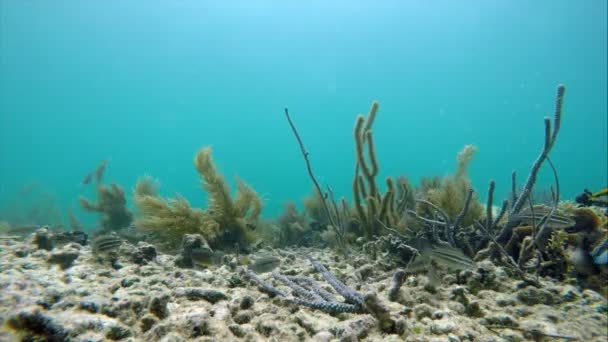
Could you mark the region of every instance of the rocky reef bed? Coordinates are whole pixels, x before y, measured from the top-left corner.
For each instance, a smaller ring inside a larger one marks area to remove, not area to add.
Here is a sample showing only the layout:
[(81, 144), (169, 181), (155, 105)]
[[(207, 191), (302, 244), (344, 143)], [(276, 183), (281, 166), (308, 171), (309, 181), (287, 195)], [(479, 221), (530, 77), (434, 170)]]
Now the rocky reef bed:
[[(381, 259), (373, 260), (366, 254), (353, 253), (346, 258), (330, 250), (306, 248), (278, 249), (263, 252), (277, 256), (282, 260), (276, 271), (287, 276), (305, 276), (315, 280), (323, 289), (333, 293), (332, 288), (308, 261), (309, 256), (320, 262), (349, 288), (362, 294), (374, 294), (395, 325), (393, 334), (384, 332), (376, 315), (365, 313), (328, 313), (299, 305), (280, 296), (272, 297), (261, 291), (242, 266), (238, 266), (235, 256), (224, 258), (224, 262), (210, 269), (188, 269), (176, 267), (174, 256), (155, 253), (153, 246), (142, 243), (136, 246), (125, 242), (117, 248), (119, 259), (111, 263), (99, 259), (88, 246), (71, 243), (47, 251), (30, 241), (0, 241), (0, 340), (49, 341), (229, 341), (233, 340), (258, 341), (354, 341), (362, 339), (373, 341), (513, 341), (557, 340), (607, 341), (608, 305), (605, 297), (591, 290), (579, 290), (575, 286), (541, 278), (541, 288), (530, 287), (510, 275), (507, 270), (488, 261), (478, 262), (475, 270), (445, 275), (439, 285), (433, 286), (425, 275), (407, 275), (400, 289), (389, 296), (393, 276), (396, 270)], [(258, 276), (286, 294), (290, 289), (267, 273), (263, 273)]]

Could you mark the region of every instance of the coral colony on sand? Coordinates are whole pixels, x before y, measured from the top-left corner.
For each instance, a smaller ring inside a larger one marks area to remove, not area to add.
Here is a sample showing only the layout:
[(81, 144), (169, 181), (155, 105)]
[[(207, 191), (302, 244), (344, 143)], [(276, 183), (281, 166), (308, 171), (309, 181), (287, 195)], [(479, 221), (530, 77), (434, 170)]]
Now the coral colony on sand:
[[(193, 208), (184, 197), (164, 198), (158, 194), (158, 182), (146, 175), (138, 180), (133, 192), (135, 215), (128, 209), (125, 193), (119, 185), (102, 184), (106, 161), (84, 179), (83, 187), (94, 180), (97, 192), (96, 202), (80, 198), (81, 208), (99, 215), (99, 230), (89, 242), (74, 214), (70, 212), (72, 231), (60, 231), (53, 226), (41, 227), (26, 238), (8, 223), (0, 223), (0, 310), (0, 340), (46, 341), (161, 340), (165, 341), (260, 340), (409, 340), (489, 341), (558, 340), (603, 341), (607, 340), (608, 220), (604, 212), (593, 206), (582, 208), (561, 199), (558, 175), (550, 157), (561, 127), (565, 86), (557, 87), (554, 117), (545, 119), (544, 144), (522, 188), (518, 188), (516, 173), (512, 174), (511, 196), (494, 208), (495, 180), (489, 180), (486, 203), (481, 203), (467, 173), (477, 147), (467, 144), (458, 155), (454, 175), (424, 178), (415, 189), (403, 174), (378, 181), (379, 167), (372, 128), (379, 111), (379, 102), (373, 102), (367, 115), (358, 115), (353, 129), (355, 164), (352, 179), (352, 201), (335, 198), (331, 188), (322, 189), (315, 177), (310, 157), (287, 108), (284, 113), (298, 144), (314, 191), (304, 202), (304, 211), (299, 213), (294, 203), (285, 204), (285, 212), (275, 221), (260, 219), (263, 204), (255, 189), (238, 179), (234, 195), (214, 163), (210, 147), (200, 148), (193, 161), (209, 200), (205, 208)], [(552, 168), (555, 184), (542, 203), (533, 201), (539, 171), (546, 163)]]

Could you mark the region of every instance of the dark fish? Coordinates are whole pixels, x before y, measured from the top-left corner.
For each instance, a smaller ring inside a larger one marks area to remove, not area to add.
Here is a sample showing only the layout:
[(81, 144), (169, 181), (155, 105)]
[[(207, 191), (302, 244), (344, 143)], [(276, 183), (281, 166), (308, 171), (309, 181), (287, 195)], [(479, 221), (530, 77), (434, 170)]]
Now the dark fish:
[[(517, 219), (521, 220), (521, 222), (528, 225), (532, 225), (532, 221), (536, 225), (540, 224), (544, 217), (548, 215), (552, 210), (550, 207), (542, 206), (534, 206), (533, 209), (529, 207), (525, 208), (518, 214), (516, 216)], [(547, 223), (548, 226), (553, 228), (560, 229), (565, 229), (573, 226), (577, 223), (573, 219), (567, 216), (561, 214), (556, 210), (552, 214)]]
[(98, 166), (95, 172), (96, 180), (99, 183), (101, 183), (107, 165), (109, 161), (107, 160), (103, 160)]
[(81, 187), (82, 186), (88, 185), (91, 181), (93, 177), (93, 172), (89, 172), (84, 178), (81, 183)]
[(273, 270), (280, 265), (281, 260), (277, 257), (273, 256), (264, 256), (256, 259), (253, 263), (248, 266), (248, 269), (256, 273), (264, 273), (269, 272)]

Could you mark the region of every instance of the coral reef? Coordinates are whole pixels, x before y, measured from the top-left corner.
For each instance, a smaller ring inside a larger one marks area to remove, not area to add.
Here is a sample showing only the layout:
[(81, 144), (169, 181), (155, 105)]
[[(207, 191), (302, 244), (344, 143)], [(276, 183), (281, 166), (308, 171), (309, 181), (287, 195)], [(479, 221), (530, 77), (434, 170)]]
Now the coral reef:
[[(512, 195), (498, 207), (494, 207), (495, 180), (489, 182), (486, 205), (480, 203), (466, 172), (476, 149), (468, 144), (459, 154), (454, 175), (424, 179), (416, 190), (405, 177), (386, 178), (386, 188), (378, 185), (379, 166), (371, 130), (379, 107), (374, 101), (367, 116), (357, 116), (354, 131), (356, 168), (352, 184), (353, 202), (335, 198), (330, 187), (323, 191), (314, 176), (308, 154), (286, 109), (287, 119), (296, 138), (314, 188), (302, 214), (293, 203), (286, 204), (284, 213), (274, 222), (261, 221), (262, 201), (252, 187), (237, 178), (235, 195), (214, 163), (211, 148), (200, 148), (193, 161), (209, 200), (206, 209), (193, 208), (185, 198), (161, 198), (156, 181), (149, 177), (140, 178), (132, 194), (139, 214), (134, 224), (157, 245), (122, 237), (130, 217), (121, 188), (101, 184), (107, 161), (85, 177), (84, 185), (96, 179), (98, 194), (97, 204), (82, 199), (83, 207), (101, 214), (103, 231), (87, 246), (87, 235), (79, 231), (56, 233), (47, 227), (40, 228), (26, 240), (0, 239), (0, 340), (158, 340), (169, 341), (197, 340), (341, 340), (474, 341), (570, 340), (605, 341), (607, 337), (608, 217), (597, 207), (580, 208), (560, 200), (559, 177), (549, 155), (560, 130), (564, 87), (558, 86), (553, 123), (545, 118), (545, 143), (521, 191), (512, 173)], [(532, 196), (540, 167), (546, 163), (552, 168), (556, 184), (542, 196)], [(335, 248), (317, 249), (325, 244)]]
[[(487, 260), (477, 264), (475, 268), (443, 276), (441, 287), (429, 287), (429, 276), (409, 273), (398, 275), (397, 285), (392, 285), (395, 270), (381, 253), (374, 257), (353, 250), (347, 259), (331, 250), (301, 247), (277, 250), (276, 255), (282, 262), (277, 272), (253, 275), (286, 296), (260, 293), (258, 283), (245, 274), (251, 274), (227, 259), (217, 269), (175, 269), (176, 256), (156, 253), (150, 245), (135, 245), (125, 242), (115, 249), (119, 268), (107, 263), (98, 263), (90, 245), (78, 247), (70, 244), (51, 252), (39, 248), (31, 238), (24, 242), (0, 241), (0, 315), (3, 323), (0, 327), (0, 340), (89, 340), (208, 340), (358, 340), (497, 340), (556, 339), (562, 337), (587, 341), (605, 341), (608, 319), (605, 314), (608, 302), (603, 296), (591, 290), (582, 290), (549, 278), (541, 279), (542, 288), (531, 287), (514, 277), (508, 267), (498, 266)], [(353, 310), (331, 310), (333, 303), (352, 305)], [(304, 305), (319, 302), (318, 297), (325, 301), (324, 305)]]

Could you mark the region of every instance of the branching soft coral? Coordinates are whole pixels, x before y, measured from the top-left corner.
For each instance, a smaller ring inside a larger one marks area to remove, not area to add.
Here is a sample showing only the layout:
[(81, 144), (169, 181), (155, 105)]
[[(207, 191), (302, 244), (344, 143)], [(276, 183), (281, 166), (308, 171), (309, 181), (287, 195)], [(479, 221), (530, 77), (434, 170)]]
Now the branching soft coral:
[(133, 220), (133, 216), (127, 207), (127, 203), (124, 191), (119, 185), (115, 184), (107, 186), (102, 183), (103, 175), (107, 162), (103, 161), (97, 169), (96, 185), (97, 193), (97, 202), (94, 203), (82, 197), (79, 200), (81, 206), (85, 211), (96, 212), (100, 214), (100, 222), (103, 230), (117, 230), (129, 226)]
[(203, 147), (196, 155), (194, 161), (197, 170), (201, 177), (203, 187), (208, 194), (208, 213), (212, 219), (218, 223), (224, 232), (222, 238), (226, 244), (233, 242), (242, 243), (246, 244), (253, 241), (255, 237), (253, 233), (257, 224), (257, 220), (262, 210), (263, 206), (261, 199), (257, 193), (248, 185), (242, 181), (237, 179), (237, 192), (234, 199), (230, 196), (229, 188), (221, 174), (217, 172), (215, 165), (212, 159), (212, 151), (210, 147)]
[(184, 234), (192, 234), (197, 233), (203, 235), (207, 240), (212, 240), (218, 236), (220, 232), (219, 225), (204, 211), (200, 209), (192, 208), (187, 200), (181, 196), (174, 199), (163, 199), (158, 194), (158, 183), (148, 176), (144, 176), (138, 180), (134, 193), (134, 199), (141, 216), (136, 221), (136, 226), (145, 231), (150, 231), (158, 234), (166, 246), (172, 248), (177, 247), (181, 241)]
[(201, 234), (214, 247), (225, 247), (232, 248), (235, 242), (243, 246), (254, 241), (256, 224), (263, 207), (262, 202), (255, 190), (241, 180), (237, 179), (237, 193), (233, 199), (230, 194), (229, 188), (221, 174), (217, 172), (211, 156), (211, 148), (202, 148), (196, 155), (194, 159), (195, 166), (201, 177), (204, 190), (208, 193), (208, 206), (207, 210), (192, 208), (185, 198), (166, 199), (159, 197), (157, 189), (159, 185), (149, 177), (144, 177), (138, 181), (134, 194), (134, 199), (141, 215), (136, 224), (138, 228), (157, 233), (169, 247), (176, 247), (182, 239), (184, 234)]
[[(446, 177), (439, 182), (427, 183), (425, 191), (422, 195), (422, 198), (438, 206), (449, 215), (451, 219), (455, 219), (462, 210), (469, 190), (472, 186), (467, 174), (467, 169), (476, 151), (476, 147), (472, 145), (466, 145), (458, 155), (457, 160), (457, 168), (455, 174)], [(469, 208), (461, 222), (461, 226), (465, 227), (473, 224), (475, 220), (480, 219), (483, 215), (484, 208), (474, 193)], [(423, 203), (419, 203), (417, 210), (420, 215), (426, 217), (433, 217), (431, 212), (432, 208)]]

